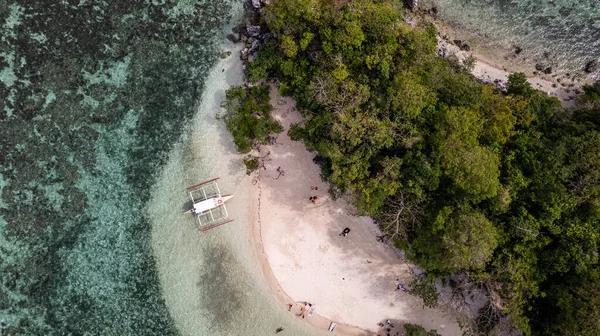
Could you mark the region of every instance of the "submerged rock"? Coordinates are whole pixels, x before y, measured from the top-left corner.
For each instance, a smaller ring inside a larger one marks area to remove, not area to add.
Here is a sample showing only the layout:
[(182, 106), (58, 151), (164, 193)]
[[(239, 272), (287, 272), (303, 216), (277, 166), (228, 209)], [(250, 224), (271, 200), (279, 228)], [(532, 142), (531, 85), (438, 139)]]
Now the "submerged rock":
[(463, 40), (453, 40), (454, 44), (458, 46), (460, 50), (469, 51), (470, 51), (470, 47), (467, 43), (462, 41)]
[(584, 72), (589, 73), (591, 73), (597, 71), (600, 66), (596, 60), (592, 60), (588, 62), (587, 62), (584, 68)]
[(524, 50), (521, 47), (517, 46), (516, 46), (514, 50), (514, 52), (517, 56), (519, 54)]
[(239, 34), (235, 33), (234, 33), (226, 35), (228, 36), (225, 37), (232, 42), (236, 43), (240, 41), (240, 39)]

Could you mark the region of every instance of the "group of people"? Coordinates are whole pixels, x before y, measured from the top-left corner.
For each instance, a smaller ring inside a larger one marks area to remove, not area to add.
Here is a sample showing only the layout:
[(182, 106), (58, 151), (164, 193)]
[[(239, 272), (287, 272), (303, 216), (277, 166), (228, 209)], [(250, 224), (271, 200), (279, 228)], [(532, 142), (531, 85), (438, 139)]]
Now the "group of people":
[[(395, 327), (391, 322), (389, 319), (384, 322), (386, 323), (381, 323), (377, 324), (382, 328), (386, 328), (384, 329), (387, 333), (386, 336), (391, 336), (392, 329)], [(399, 331), (395, 333), (395, 335), (399, 335)], [(382, 334), (378, 334), (377, 336), (382, 336)]]
[(351, 230), (349, 227), (347, 227), (338, 235), (343, 236), (347, 236), (348, 234)]
[(302, 318), (305, 318), (306, 316), (310, 317), (314, 311), (315, 310), (315, 306), (312, 304), (308, 302), (305, 302), (303, 306), (302, 306), (300, 310), (301, 310), (300, 314), (297, 316), (302, 316)]
[[(314, 205), (318, 199), (318, 196), (316, 195), (314, 196), (310, 196), (309, 199)], [(311, 186), (311, 190), (315, 191), (318, 190), (318, 186)]]

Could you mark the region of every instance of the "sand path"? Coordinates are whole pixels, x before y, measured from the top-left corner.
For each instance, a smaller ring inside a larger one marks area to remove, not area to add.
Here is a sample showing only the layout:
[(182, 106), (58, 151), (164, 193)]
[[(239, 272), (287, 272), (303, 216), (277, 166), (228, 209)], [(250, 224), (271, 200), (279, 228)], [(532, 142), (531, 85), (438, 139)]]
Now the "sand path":
[[(283, 305), (294, 302), (308, 301), (316, 306), (315, 314), (305, 320), (325, 329), (331, 320), (339, 323), (336, 332), (347, 334), (370, 334), (379, 330), (378, 323), (389, 319), (398, 324), (392, 334), (400, 330), (400, 323), (407, 322), (419, 324), (428, 329), (436, 329), (441, 335), (459, 335), (459, 327), (452, 316), (437, 309), (424, 308), (421, 299), (395, 290), (398, 283), (408, 284), (413, 276), (410, 267), (394, 249), (377, 241), (378, 229), (369, 218), (353, 216), (352, 211), (345, 201), (331, 199), (327, 193), (328, 185), (320, 180), (320, 167), (311, 161), (316, 154), (308, 152), (302, 143), (291, 141), (287, 135), (290, 124), (301, 121), (301, 117), (294, 107), (294, 101), (290, 98), (280, 98), (274, 86), (271, 91), (271, 103), (274, 107), (273, 115), (285, 126), (285, 131), (280, 134), (275, 145), (262, 147), (263, 155), (270, 152), (265, 165), (266, 169), (259, 172), (254, 187), (254, 206), (257, 216), (254, 220), (256, 240), (262, 242), (263, 256), (268, 263), (263, 266), (267, 279), (278, 294)], [(346, 226), (352, 231), (345, 237), (339, 235)], [(299, 313), (300, 304), (296, 304), (290, 313)], [(318, 195), (318, 201), (314, 205), (308, 197)], [(286, 101), (285, 105), (277, 105), (278, 99)], [(311, 186), (318, 186), (318, 191), (311, 190)], [(280, 176), (278, 168), (285, 173)]]

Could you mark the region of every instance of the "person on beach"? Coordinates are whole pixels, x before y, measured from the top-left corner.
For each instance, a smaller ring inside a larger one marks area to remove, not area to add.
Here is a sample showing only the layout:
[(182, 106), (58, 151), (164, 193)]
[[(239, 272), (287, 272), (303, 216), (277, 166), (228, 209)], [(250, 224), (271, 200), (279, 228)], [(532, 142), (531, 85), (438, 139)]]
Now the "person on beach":
[(276, 334), (281, 332), (285, 329), (282, 327), (280, 327), (276, 329)]
[(398, 284), (397, 288), (396, 289), (397, 292), (399, 290), (406, 291), (405, 287), (401, 284)]
[(340, 232), (340, 236), (347, 236), (350, 231), (351, 231), (350, 228), (346, 227), (342, 232), (341, 234)]
[(311, 202), (312, 200), (313, 205), (315, 203), (318, 198), (318, 196), (314, 195), (316, 196), (313, 196)]

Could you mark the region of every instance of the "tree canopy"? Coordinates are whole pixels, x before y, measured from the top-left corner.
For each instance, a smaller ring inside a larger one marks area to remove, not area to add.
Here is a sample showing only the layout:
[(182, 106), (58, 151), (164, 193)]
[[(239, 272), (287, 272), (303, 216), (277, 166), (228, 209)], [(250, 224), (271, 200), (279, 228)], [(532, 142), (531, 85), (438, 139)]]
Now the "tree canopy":
[(339, 191), (350, 194), (361, 212), (375, 217), (396, 246), (407, 249), (408, 255), (431, 273), (441, 276), (463, 271), (490, 292), (490, 305), (525, 334), (600, 335), (597, 316), (600, 227), (600, 89), (596, 86), (587, 86), (578, 111), (563, 111), (559, 101), (531, 88), (524, 74), (511, 74), (506, 92), (481, 83), (460, 65), (435, 56), (437, 32), (432, 25), (423, 25), (413, 28), (403, 22), (399, 2), (384, 0), (339, 1), (325, 0), (277, 0), (265, 8), (264, 19), (276, 37), (262, 47), (259, 57), (250, 64), (249, 71), (253, 80), (258, 81), (266, 77), (278, 77), (281, 89), (295, 98), (305, 120), (292, 128), (290, 135), (323, 157), (322, 173)]

